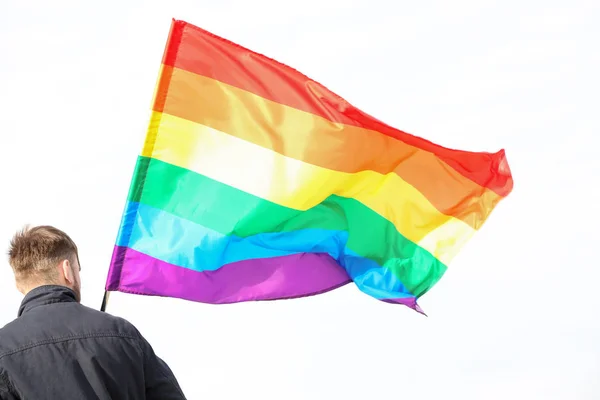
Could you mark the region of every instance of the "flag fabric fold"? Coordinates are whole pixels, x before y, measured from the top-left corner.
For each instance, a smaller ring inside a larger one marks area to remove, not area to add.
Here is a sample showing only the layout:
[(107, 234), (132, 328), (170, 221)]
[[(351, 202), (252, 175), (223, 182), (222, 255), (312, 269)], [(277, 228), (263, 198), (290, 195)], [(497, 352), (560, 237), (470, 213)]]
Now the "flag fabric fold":
[(404, 304), (420, 312), (417, 300), (441, 278), (454, 256), (483, 224), (497, 204), (511, 192), (513, 181), (504, 151), (489, 153), (448, 149), (389, 126), (364, 113), (318, 83), (291, 68), (185, 22), (173, 20), (161, 66), (145, 143), (136, 165), (107, 278), (106, 290), (138, 294), (173, 297), (214, 304), (293, 298), (319, 294), (353, 282), (362, 292), (382, 301)]

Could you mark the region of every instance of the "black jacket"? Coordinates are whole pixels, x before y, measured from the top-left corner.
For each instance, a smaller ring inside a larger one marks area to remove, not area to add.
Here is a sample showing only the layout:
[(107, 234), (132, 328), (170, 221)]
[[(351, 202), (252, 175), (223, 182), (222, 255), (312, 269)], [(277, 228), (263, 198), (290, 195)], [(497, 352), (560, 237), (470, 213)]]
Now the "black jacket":
[(133, 325), (123, 319), (83, 306), (76, 301), (74, 292), (63, 286), (42, 286), (31, 291), (25, 296), (18, 313), (18, 318), (0, 330), (0, 400), (65, 400), (144, 399), (179, 400), (185, 397), (169, 367), (155, 355), (152, 348)]

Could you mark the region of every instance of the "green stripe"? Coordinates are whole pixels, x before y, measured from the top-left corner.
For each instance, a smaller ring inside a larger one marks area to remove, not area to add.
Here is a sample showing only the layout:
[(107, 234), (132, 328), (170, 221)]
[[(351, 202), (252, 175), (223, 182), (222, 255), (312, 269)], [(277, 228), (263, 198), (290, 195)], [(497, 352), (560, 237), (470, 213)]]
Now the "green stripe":
[(134, 180), (138, 184), (130, 192), (128, 200), (145, 204), (157, 208), (224, 234), (245, 237), (267, 232), (286, 232), (304, 229), (321, 229), (349, 231), (348, 248), (360, 255), (371, 259), (391, 270), (412, 293), (418, 297), (430, 289), (441, 278), (447, 267), (431, 254), (400, 234), (392, 223), (356, 200), (332, 195), (316, 206), (306, 211), (302, 211), (281, 206), (193, 172), (155, 159), (139, 157)]

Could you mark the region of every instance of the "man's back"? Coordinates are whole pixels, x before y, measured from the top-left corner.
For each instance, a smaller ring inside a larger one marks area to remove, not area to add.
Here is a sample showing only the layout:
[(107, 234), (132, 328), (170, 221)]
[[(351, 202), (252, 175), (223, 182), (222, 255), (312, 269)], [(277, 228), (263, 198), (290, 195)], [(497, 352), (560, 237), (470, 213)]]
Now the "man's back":
[(18, 318), (0, 330), (0, 399), (166, 399), (185, 399), (169, 367), (155, 355), (151, 347), (134, 326), (122, 319), (83, 306), (76, 301), (74, 293), (68, 288), (60, 286), (43, 286), (29, 292), (23, 301)]

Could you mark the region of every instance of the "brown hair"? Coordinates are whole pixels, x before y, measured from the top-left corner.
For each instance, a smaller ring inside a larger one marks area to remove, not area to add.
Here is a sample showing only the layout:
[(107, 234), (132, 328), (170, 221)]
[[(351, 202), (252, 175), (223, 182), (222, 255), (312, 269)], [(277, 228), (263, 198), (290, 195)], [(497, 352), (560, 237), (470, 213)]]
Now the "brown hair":
[(44, 283), (56, 283), (56, 273), (55, 268), (61, 261), (68, 259), (71, 263), (75, 263), (78, 253), (77, 246), (67, 234), (53, 226), (37, 226), (32, 228), (28, 226), (16, 233), (11, 241), (8, 253), (10, 264), (14, 272), (17, 283), (39, 282)]

